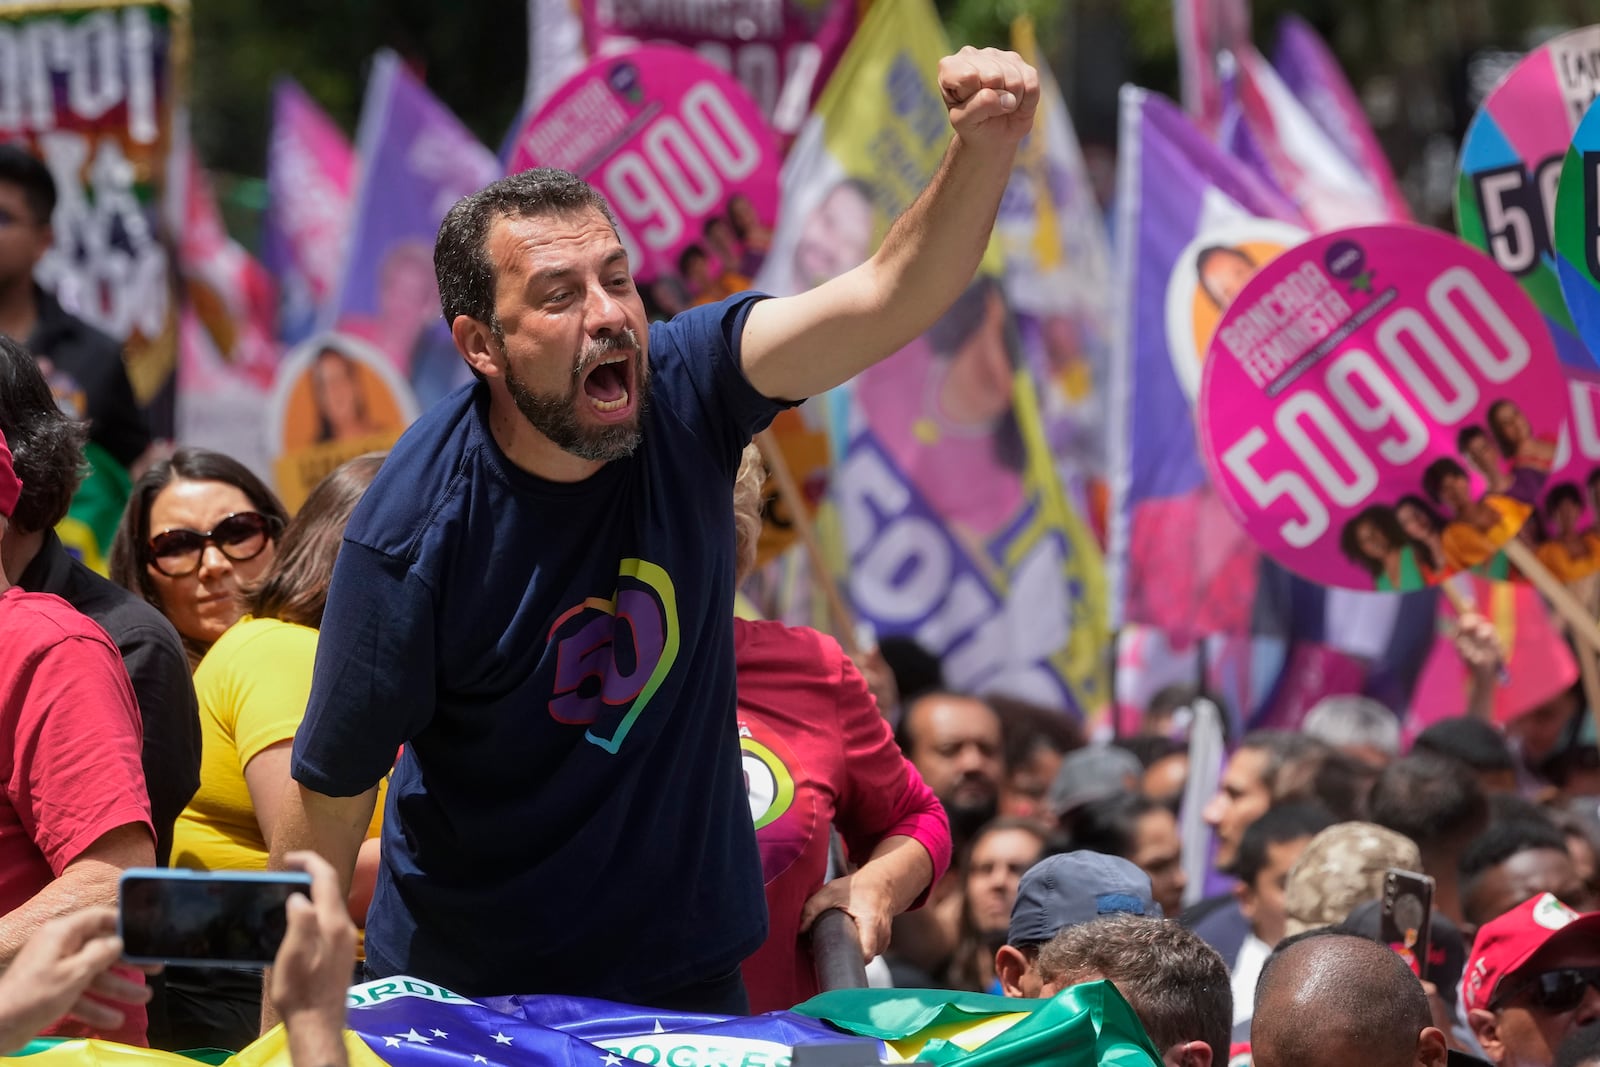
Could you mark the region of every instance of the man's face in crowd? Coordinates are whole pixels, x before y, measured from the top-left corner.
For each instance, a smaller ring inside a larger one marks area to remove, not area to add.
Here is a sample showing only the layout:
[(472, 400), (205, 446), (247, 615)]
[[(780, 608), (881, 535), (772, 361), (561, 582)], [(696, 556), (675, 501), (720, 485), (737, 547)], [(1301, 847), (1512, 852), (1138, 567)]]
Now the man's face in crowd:
[(589, 209), (527, 218), (500, 217), (491, 225), (486, 250), (496, 272), (496, 311), (504, 334), (503, 369), (506, 387), (528, 423), (564, 450), (587, 460), (605, 461), (628, 455), (637, 444), (648, 381), (646, 315), (630, 272), (627, 255), (611, 225), (598, 210)]
[(1536, 848), (1518, 852), (1480, 876), (1464, 904), (1464, 911), (1478, 920), (1480, 925), (1508, 912), (1520, 904), (1543, 893), (1549, 893), (1580, 912), (1590, 911), (1594, 903), (1569, 856), (1563, 851), (1547, 848)]
[(22, 278), (31, 278), (34, 267), (50, 246), (52, 237), (49, 220), (35, 221), (21, 186), (0, 181), (0, 285), (9, 285)]
[(1268, 763), (1268, 755), (1260, 749), (1240, 748), (1230, 759), (1225, 769), (1217, 792), (1204, 808), (1204, 821), (1216, 831), (1218, 841), (1215, 862), (1218, 867), (1226, 867), (1234, 861), (1244, 830), (1267, 810), (1271, 803), (1271, 793), (1264, 778)]
[(1287, 875), (1310, 841), (1308, 836), (1268, 845), (1266, 862), (1252, 884), (1239, 883), (1235, 890), (1241, 909), (1255, 936), (1271, 947), (1283, 938), (1286, 920), (1285, 891)]
[[(1600, 945), (1580, 937), (1568, 937), (1549, 944), (1519, 969), (1501, 979), (1496, 989), (1494, 1011), (1473, 1010), (1469, 1022), (1490, 1061), (1500, 1067), (1550, 1067), (1560, 1043), (1579, 1027), (1600, 1018)], [(1579, 996), (1569, 985), (1566, 1000), (1545, 1001), (1539, 989), (1529, 986), (1540, 975), (1572, 968), (1587, 968), (1594, 977)]]
[(968, 909), (975, 927), (983, 934), (1005, 934), (1009, 927), (1011, 913), (1022, 875), (1039, 860), (1043, 845), (1039, 835), (1020, 829), (1005, 829), (988, 832), (978, 839), (972, 851), (966, 881)]
[(1046, 823), (1054, 822), (1047, 801), (1048, 791), (1062, 765), (1063, 755), (1048, 744), (1036, 744), (1025, 760), (1008, 770), (1000, 804), (1000, 815), (1039, 819)]
[(1506, 728), (1508, 735), (1515, 740), (1525, 762), (1531, 765), (1536, 764), (1556, 751), (1572, 717), (1578, 707), (1577, 698), (1570, 691), (1566, 691), (1510, 721)]
[(1130, 860), (1151, 878), (1153, 899), (1162, 906), (1165, 916), (1176, 917), (1182, 907), (1182, 896), (1188, 882), (1181, 864), (1182, 848), (1176, 820), (1168, 809), (1159, 809), (1142, 816), (1137, 822), (1133, 855)]
[(910, 725), (913, 741), (911, 761), (944, 806), (958, 835), (970, 834), (995, 815), (1003, 772), (1001, 728), (997, 714), (983, 702), (972, 698), (940, 695), (927, 697), (914, 703), (908, 713), (914, 717)]

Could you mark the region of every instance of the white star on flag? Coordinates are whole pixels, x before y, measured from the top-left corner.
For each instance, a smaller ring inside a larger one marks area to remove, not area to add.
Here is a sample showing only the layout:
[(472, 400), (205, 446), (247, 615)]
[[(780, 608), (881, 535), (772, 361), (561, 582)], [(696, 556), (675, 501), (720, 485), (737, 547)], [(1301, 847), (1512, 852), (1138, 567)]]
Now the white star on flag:
[(438, 1029), (432, 1029), (431, 1032), (435, 1038), (444, 1039), (448, 1036), (446, 1032)]
[(513, 1044), (513, 1039), (498, 1031), (493, 1037), (494, 1041), (498, 1044), (509, 1045)]
[(386, 1036), (384, 1039), (386, 1047), (393, 1048), (402, 1045), (403, 1037), (397, 1036)]
[(655, 1019), (654, 1033), (658, 1034), (667, 1032), (658, 1019)]
[(624, 1061), (614, 1053), (608, 1053), (603, 1060), (604, 1067), (618, 1067)]
[(421, 1043), (425, 1045), (431, 1044), (432, 1039), (419, 1034), (413, 1026), (405, 1035), (399, 1035), (409, 1042), (416, 1043)]
[(480, 1054), (475, 1054), (473, 1057), (473, 1063), (489, 1065), (488, 1059)]

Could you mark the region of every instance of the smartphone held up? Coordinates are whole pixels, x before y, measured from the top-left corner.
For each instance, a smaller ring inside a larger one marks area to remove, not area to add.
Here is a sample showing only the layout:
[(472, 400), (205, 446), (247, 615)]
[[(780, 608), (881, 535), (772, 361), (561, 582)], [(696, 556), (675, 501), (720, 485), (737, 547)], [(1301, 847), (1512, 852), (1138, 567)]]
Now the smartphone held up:
[(123, 940), (125, 956), (130, 962), (234, 967), (270, 966), (285, 935), (287, 926), (286, 903), (293, 892), (311, 896), (311, 876), (295, 872), (197, 871), (177, 869), (136, 868), (124, 872), (119, 885), (119, 933)]

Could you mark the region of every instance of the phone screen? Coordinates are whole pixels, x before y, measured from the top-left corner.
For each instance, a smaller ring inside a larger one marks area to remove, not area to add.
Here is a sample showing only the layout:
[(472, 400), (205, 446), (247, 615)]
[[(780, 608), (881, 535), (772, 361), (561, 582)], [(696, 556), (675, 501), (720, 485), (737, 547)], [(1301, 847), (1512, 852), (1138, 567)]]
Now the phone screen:
[(294, 891), (310, 896), (310, 876), (292, 872), (248, 876), (239, 872), (188, 872), (152, 871), (126, 873), (119, 884), (120, 926), (126, 958), (138, 962), (187, 962), (260, 967), (272, 963), (286, 931), (286, 902)]

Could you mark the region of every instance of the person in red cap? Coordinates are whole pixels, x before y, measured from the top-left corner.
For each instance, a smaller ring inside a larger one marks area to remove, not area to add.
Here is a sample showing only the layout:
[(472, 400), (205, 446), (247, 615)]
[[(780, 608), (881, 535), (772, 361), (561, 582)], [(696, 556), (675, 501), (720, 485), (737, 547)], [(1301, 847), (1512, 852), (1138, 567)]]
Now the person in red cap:
[[(154, 837), (141, 760), (142, 725), (131, 684), (116, 647), (99, 627), (54, 595), (31, 593), (10, 585), (0, 570), (0, 820), (0, 971), (8, 970), (34, 933), (52, 919), (89, 906), (115, 904), (121, 871), (154, 864)], [(133, 1045), (146, 1045), (146, 994), (138, 971), (119, 971), (101, 978), (96, 987), (122, 1003), (88, 999), (77, 1004), (70, 1017), (49, 1031), (58, 1036), (96, 1036)], [(0, 435), (0, 545), (23, 489), (4, 438)]]
[(1469, 1023), (1487, 1058), (1498, 1067), (1552, 1067), (1559, 1044), (1579, 1027), (1600, 1018), (1600, 912), (1580, 915), (1547, 892), (1486, 923), (1478, 932), (1464, 978), (1463, 990)]

